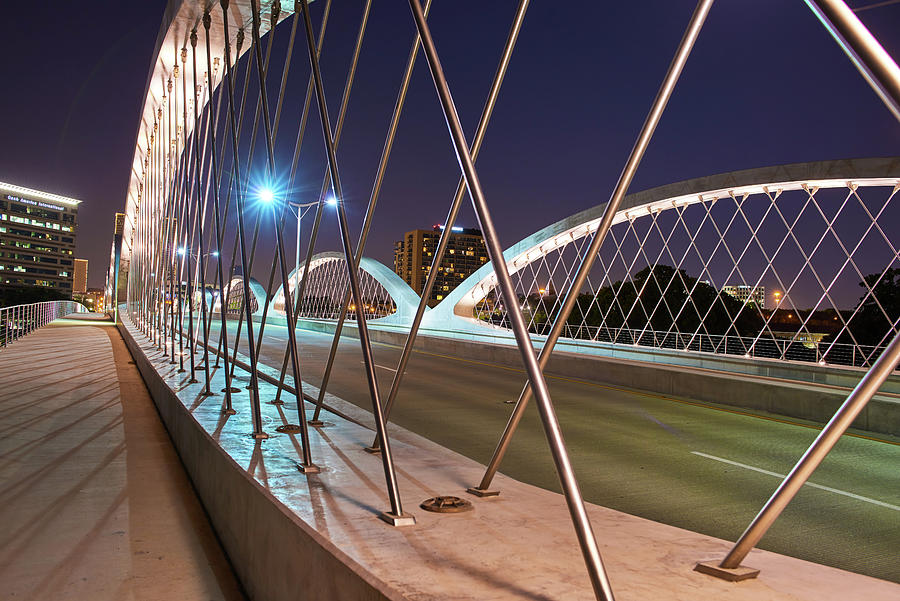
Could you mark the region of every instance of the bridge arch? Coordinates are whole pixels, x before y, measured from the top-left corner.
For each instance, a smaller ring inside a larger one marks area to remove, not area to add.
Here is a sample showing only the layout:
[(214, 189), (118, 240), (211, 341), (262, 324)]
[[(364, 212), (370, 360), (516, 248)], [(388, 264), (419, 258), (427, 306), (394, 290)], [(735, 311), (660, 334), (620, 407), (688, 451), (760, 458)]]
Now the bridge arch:
[[(670, 184), (626, 196), (603, 245), (597, 268), (599, 280), (582, 292), (596, 296), (600, 287), (615, 291), (616, 281), (610, 273), (618, 269), (621, 279), (613, 302), (624, 305), (623, 298), (637, 271), (659, 265), (643, 275), (641, 290), (659, 288), (662, 293), (672, 288), (672, 279), (701, 280), (718, 294), (731, 284), (760, 289), (767, 280), (781, 288), (780, 308), (793, 310), (803, 323), (792, 337), (777, 330), (771, 314), (756, 308), (764, 326), (747, 341), (732, 340), (728, 354), (754, 355), (766, 347), (765, 356), (782, 359), (803, 355), (809, 360), (839, 360), (837, 354), (851, 353), (851, 365), (868, 365), (877, 353), (854, 337), (852, 319), (832, 296), (840, 280), (862, 281), (865, 275), (855, 263), (864, 241), (880, 253), (881, 276), (892, 267), (900, 267), (897, 252), (900, 240), (887, 233), (892, 215), (889, 204), (900, 185), (900, 157), (801, 163), (737, 171)], [(606, 208), (606, 202), (551, 224), (508, 248), (503, 255), (519, 292), (519, 302), (532, 306), (531, 332), (540, 334), (548, 332), (553, 313), (573, 277)], [(665, 298), (649, 306), (619, 306), (612, 312), (626, 316), (625, 325), (634, 325), (634, 317), (645, 316), (648, 323), (623, 337), (622, 332), (572, 331), (572, 337), (694, 350), (717, 350), (727, 342), (729, 334), (744, 339), (735, 322), (754, 311), (736, 307), (725, 309), (733, 323), (715, 340), (703, 320), (713, 310), (707, 306), (698, 310), (690, 297), (679, 307), (668, 307)], [(459, 285), (427, 316), (424, 325), (452, 324), (456, 330), (506, 330), (494, 266), (489, 262)], [(805, 314), (803, 278), (813, 281), (815, 309), (832, 312), (840, 328), (828, 338), (828, 350), (817, 348), (824, 337), (810, 328), (811, 315)], [(698, 215), (700, 229), (712, 227), (718, 238), (709, 248), (730, 275), (716, 282), (710, 258), (703, 259), (686, 220), (691, 210)], [(887, 333), (898, 330), (893, 316), (881, 308), (871, 285), (864, 292), (884, 318), (885, 336), (868, 344), (870, 348), (886, 344)], [(839, 232), (841, 213), (855, 210), (861, 226), (844, 240)], [(778, 227), (785, 233), (769, 253), (758, 242), (765, 230)], [(816, 256), (824, 244), (830, 244), (838, 257), (837, 266), (817, 265)], [(665, 313), (674, 318), (661, 339), (655, 334), (652, 319)], [(711, 207), (721, 200), (730, 207), (730, 219), (717, 221)], [(698, 272), (695, 279), (682, 275), (685, 259), (693, 254)], [(698, 322), (691, 332), (682, 332), (676, 323), (687, 316)], [(677, 269), (674, 275), (664, 277), (653, 271), (664, 264)], [(762, 269), (747, 273), (750, 254)], [(783, 265), (789, 252), (797, 256), (793, 266)], [(864, 197), (869, 189), (879, 189), (874, 200)], [(740, 228), (745, 231), (738, 242), (730, 240)], [(540, 312), (545, 313), (541, 328), (534, 318)], [(645, 248), (655, 241), (660, 253)], [(607, 314), (597, 327), (607, 327), (608, 306)], [(553, 302), (537, 291), (546, 289)], [(689, 289), (704, 286), (692, 280)], [(804, 229), (816, 230), (812, 240)], [(761, 209), (765, 216), (750, 215)], [(668, 219), (668, 228), (658, 225)], [(813, 353), (801, 351), (817, 347)]]
[[(360, 262), (360, 282), (363, 297), (373, 302), (367, 304), (367, 320), (387, 324), (408, 324), (414, 316), (419, 300), (418, 295), (393, 271), (375, 259), (363, 257)], [(310, 263), (309, 280), (304, 292), (304, 302), (301, 306), (300, 317), (336, 319), (340, 311), (339, 306), (347, 288), (347, 274), (346, 263), (343, 253), (333, 252), (324, 252), (315, 255)], [(272, 299), (271, 309), (278, 315), (284, 315), (284, 289), (280, 286)], [(291, 272), (289, 279), (291, 292), (302, 279), (305, 266)]]

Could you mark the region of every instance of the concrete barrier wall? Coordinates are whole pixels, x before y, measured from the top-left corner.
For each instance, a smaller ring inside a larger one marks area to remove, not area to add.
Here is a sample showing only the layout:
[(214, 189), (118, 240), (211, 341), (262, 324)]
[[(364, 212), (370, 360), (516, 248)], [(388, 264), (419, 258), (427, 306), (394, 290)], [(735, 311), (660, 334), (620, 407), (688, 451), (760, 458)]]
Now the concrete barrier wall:
[(175, 393), (159, 375), (127, 327), (119, 322), (119, 328), (148, 388), (177, 451), (188, 473), (235, 572), (251, 599), (271, 601), (321, 600), (378, 601), (403, 598), (374, 579), (353, 560), (294, 515), (230, 457), (196, 421)]
[[(772, 370), (782, 377), (751, 374), (684, 365), (669, 365), (662, 363), (568, 352), (556, 347), (546, 373), (598, 382), (663, 395), (767, 412), (776, 415), (798, 418), (824, 424), (830, 419), (865, 372), (861, 370), (825, 370), (824, 382), (787, 379), (793, 368), (799, 377), (816, 379), (810, 373), (811, 367), (788, 365)], [(415, 348), (424, 351), (463, 357), (471, 357), (511, 367), (522, 367), (522, 360), (517, 347), (507, 345), (424, 335), (418, 337)], [(893, 393), (876, 395), (855, 421), (853, 427), (863, 431), (900, 436), (900, 396)], [(373, 341), (402, 346), (406, 342), (407, 332), (372, 327), (369, 332)], [(334, 323), (302, 320), (300, 328), (316, 331), (334, 332)], [(357, 337), (355, 324), (346, 323), (342, 335)]]

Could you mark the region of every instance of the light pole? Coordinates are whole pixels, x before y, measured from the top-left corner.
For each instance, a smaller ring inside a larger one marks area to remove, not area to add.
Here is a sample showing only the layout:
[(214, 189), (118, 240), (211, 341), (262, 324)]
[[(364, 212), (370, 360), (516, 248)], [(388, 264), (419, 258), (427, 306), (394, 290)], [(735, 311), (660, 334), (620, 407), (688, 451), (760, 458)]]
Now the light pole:
[(319, 202), (301, 203), (296, 203), (288, 201), (287, 205), (291, 210), (292, 214), (296, 216), (297, 220), (296, 235), (295, 258), (294, 287), (293, 292), (284, 295), (284, 303), (293, 302), (293, 296), (299, 288), (299, 265), (300, 245), (301, 219), (311, 207), (316, 206)]

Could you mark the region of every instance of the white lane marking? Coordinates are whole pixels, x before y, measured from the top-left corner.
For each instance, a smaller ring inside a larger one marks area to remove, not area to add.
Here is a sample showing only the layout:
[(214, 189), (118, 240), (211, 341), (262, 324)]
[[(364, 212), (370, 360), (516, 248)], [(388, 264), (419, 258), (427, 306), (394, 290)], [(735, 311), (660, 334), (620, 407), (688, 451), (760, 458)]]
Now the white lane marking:
[[(852, 493), (829, 487), (809, 482), (806, 482), (805, 485), (856, 499), (900, 512), (900, 506), (894, 505)], [(783, 479), (786, 477), (785, 475), (733, 461), (696, 451), (690, 453), (703, 457), (724, 463)]]
[[(385, 369), (396, 373), (397, 369), (379, 365), (375, 364), (375, 367), (382, 368), (380, 369)], [(360, 361), (360, 363), (364, 363), (364, 361)]]

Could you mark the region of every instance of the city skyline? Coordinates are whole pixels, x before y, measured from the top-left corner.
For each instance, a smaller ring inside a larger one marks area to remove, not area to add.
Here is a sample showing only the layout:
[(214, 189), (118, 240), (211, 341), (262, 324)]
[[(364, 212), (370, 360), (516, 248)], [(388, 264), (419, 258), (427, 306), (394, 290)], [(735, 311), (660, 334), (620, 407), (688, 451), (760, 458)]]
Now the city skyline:
[[(744, 167), (808, 160), (889, 155), (895, 152), (900, 129), (805, 6), (772, 2), (748, 8), (716, 4), (631, 191)], [(587, 6), (584, 23), (561, 23), (549, 7), (535, 6), (527, 19), (479, 164), (493, 207), (507, 215), (516, 205), (537, 206), (544, 210), (515, 212), (498, 224), (504, 247), (557, 219), (604, 201), (646, 110), (646, 101), (676, 46), (678, 33), (690, 14), (690, 3), (665, 3), (647, 18), (640, 7), (618, 6), (602, 14), (623, 24), (599, 45), (590, 35), (593, 6)], [(76, 253), (100, 265), (108, 258), (108, 218), (122, 209), (132, 134), (145, 82), (145, 67), (163, 9), (149, 5), (104, 11), (101, 20), (72, 15), (80, 35), (92, 40), (72, 53), (59, 52), (74, 31), (40, 21), (41, 57), (61, 66), (57, 96), (16, 94), (3, 98), (1, 130), (18, 143), (0, 149), (0, 177), (84, 197), (84, 233)], [(405, 113), (366, 254), (390, 266), (393, 240), (423, 222), (442, 222), (459, 171), (446, 153), (445, 136), (433, 114), (438, 104), (420, 98), (433, 93), (425, 68), (417, 65), (410, 97), (420, 97)], [(385, 106), (391, 104), (397, 83), (373, 79), (374, 72), (399, 72), (414, 27), (402, 6), (374, 10), (353, 99), (368, 96), (369, 103), (352, 102), (346, 135), (350, 141), (338, 155), (347, 177), (346, 204), (355, 238), (371, 182), (372, 166), (361, 159), (383, 136)], [(462, 11), (436, 5), (436, 33), (464, 123), (473, 123), (497, 59), (497, 40), (467, 47), (440, 33), (465, 22), (472, 30), (507, 28), (514, 6), (486, 6), (473, 24)], [(860, 11), (859, 15), (892, 55), (900, 50), (900, 7), (887, 6)], [(329, 94), (336, 94), (343, 81), (347, 55), (327, 49), (341, 47), (354, 32), (334, 30), (326, 38), (323, 69)], [(321, 177), (321, 143), (312, 133), (293, 197), (315, 196)], [(14, 59), (3, 67), (8, 80), (21, 81), (21, 89), (39, 91), (44, 84)], [(95, 26), (120, 35), (116, 43), (127, 52), (113, 52), (84, 33)], [(335, 227), (327, 218), (317, 250), (338, 249)], [(22, 13), (15, 37), (38, 31), (35, 16)], [(273, 61), (283, 60), (286, 37), (277, 30)], [(458, 226), (478, 227), (469, 207), (464, 206)], [(335, 18), (350, 18), (362, 5), (335, 7)], [(297, 89), (306, 82), (301, 64), (290, 84)], [(114, 94), (103, 89), (109, 73), (116, 73)], [(758, 36), (766, 42), (747, 48), (741, 39)], [(101, 285), (102, 269), (92, 271), (90, 286)], [(628, 31), (640, 26), (645, 35), (633, 40)], [(603, 82), (620, 81), (613, 95)], [(285, 150), (279, 145), (278, 161), (286, 164)], [(812, 86), (816, 103), (803, 97)], [(386, 30), (404, 33), (385, 40)], [(137, 36), (147, 43), (123, 44)], [(710, 80), (716, 82), (715, 94), (708, 94)], [(47, 140), (56, 142), (52, 153)]]

